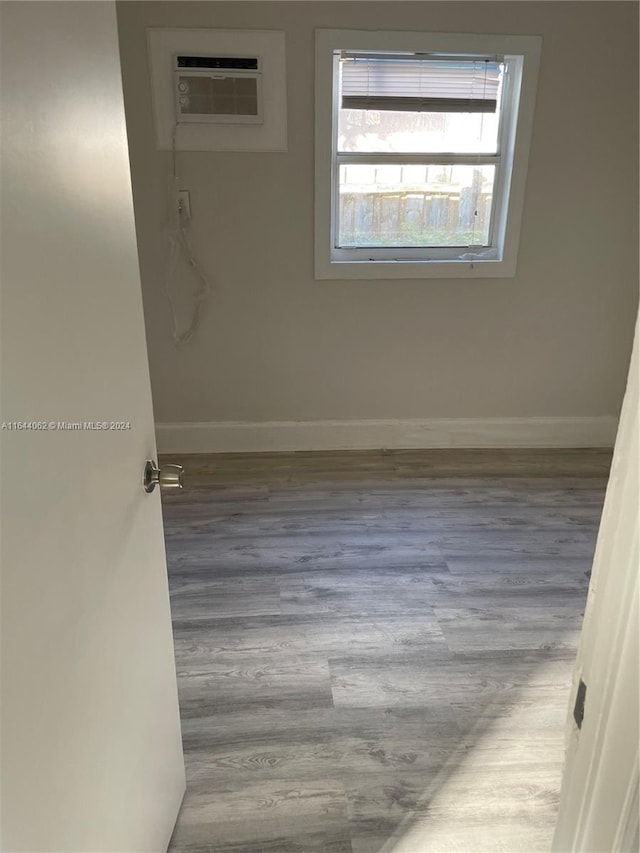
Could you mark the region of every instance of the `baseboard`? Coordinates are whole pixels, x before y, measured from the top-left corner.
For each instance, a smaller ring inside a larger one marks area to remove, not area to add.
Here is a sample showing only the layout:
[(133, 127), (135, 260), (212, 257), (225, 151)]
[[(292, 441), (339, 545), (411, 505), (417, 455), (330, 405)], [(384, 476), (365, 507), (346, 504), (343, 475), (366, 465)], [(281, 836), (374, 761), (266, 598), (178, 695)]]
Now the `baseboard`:
[(214, 422), (156, 423), (158, 451), (162, 453), (203, 453), (332, 450), (446, 448), (504, 448), (527, 447), (559, 448), (568, 447), (613, 447), (617, 425), (615, 416), (595, 417), (548, 417), (526, 418), (446, 419), (250, 422)]

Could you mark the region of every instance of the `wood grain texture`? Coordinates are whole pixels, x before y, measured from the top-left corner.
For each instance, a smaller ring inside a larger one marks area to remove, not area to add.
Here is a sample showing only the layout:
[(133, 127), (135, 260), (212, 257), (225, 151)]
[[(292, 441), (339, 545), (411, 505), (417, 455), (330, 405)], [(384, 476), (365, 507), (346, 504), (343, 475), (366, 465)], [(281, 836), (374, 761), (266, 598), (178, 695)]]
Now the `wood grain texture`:
[(610, 459), (607, 451), (467, 450), (266, 454), (166, 457), (186, 467), (186, 490), (163, 500), (188, 790), (170, 848), (175, 853), (434, 853), (493, 851), (532, 853), (549, 849), (556, 814), (569, 686)]

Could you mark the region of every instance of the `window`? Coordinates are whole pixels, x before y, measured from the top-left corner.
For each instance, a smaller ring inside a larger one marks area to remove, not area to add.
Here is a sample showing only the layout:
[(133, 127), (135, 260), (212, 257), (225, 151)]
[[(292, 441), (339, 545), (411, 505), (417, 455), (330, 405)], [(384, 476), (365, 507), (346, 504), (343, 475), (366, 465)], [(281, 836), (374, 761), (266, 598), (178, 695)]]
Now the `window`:
[(514, 276), (541, 41), (538, 37), (520, 37), (318, 30), (316, 34), (316, 275), (317, 279), (366, 278), (486, 277)]

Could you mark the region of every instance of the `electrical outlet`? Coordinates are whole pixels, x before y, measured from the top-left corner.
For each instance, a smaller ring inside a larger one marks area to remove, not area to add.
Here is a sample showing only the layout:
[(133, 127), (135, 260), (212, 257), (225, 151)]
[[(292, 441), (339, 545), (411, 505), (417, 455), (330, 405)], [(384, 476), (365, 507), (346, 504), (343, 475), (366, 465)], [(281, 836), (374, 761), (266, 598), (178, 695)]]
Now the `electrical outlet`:
[(188, 222), (191, 218), (190, 193), (186, 190), (180, 190), (178, 193), (178, 209), (183, 222)]

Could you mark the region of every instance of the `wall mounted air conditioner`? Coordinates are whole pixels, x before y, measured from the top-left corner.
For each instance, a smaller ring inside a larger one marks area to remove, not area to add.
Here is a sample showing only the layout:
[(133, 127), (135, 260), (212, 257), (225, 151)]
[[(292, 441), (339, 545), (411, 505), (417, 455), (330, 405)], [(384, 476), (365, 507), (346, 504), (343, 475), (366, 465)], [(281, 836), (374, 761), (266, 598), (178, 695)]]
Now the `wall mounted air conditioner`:
[(174, 82), (177, 123), (258, 124), (263, 124), (262, 69), (261, 59), (256, 56), (184, 55), (175, 55)]

